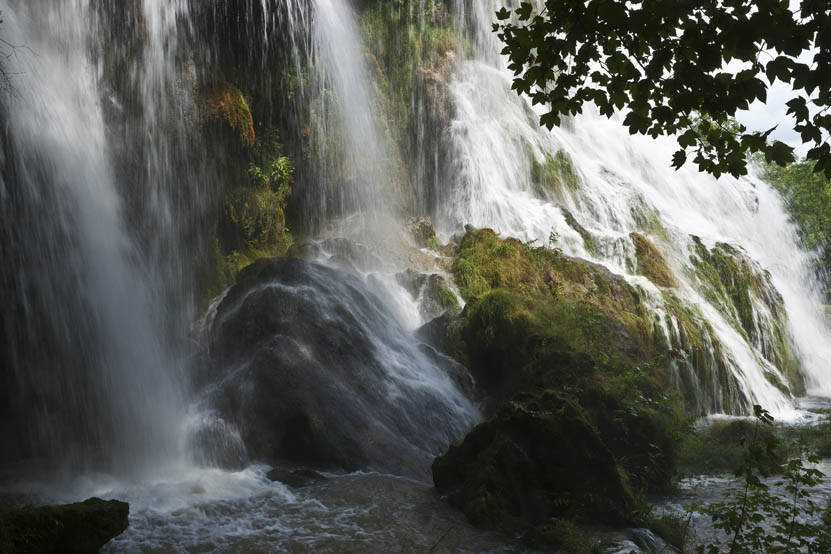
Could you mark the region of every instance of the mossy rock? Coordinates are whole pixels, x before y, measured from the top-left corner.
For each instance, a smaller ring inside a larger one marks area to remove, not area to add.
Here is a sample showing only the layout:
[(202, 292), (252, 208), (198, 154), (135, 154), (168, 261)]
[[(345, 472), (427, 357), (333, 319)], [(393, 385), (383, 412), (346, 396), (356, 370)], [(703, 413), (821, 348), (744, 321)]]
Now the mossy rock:
[(421, 248), (436, 245), (436, 234), (433, 223), (431, 218), (427, 217), (410, 217), (406, 223), (406, 229), (408, 233), (412, 238), (417, 246)]
[[(628, 361), (646, 361), (658, 353), (654, 348), (665, 349), (665, 345), (655, 343), (653, 323), (641, 302), (640, 293), (620, 276), (613, 274), (603, 266), (509, 238), (503, 239), (490, 229), (477, 229), (465, 233), (453, 269), (454, 277), (464, 298), (472, 305), (468, 312), (473, 318), (479, 302), (498, 288), (513, 296), (510, 318), (516, 320), (521, 317), (527, 319), (526, 331), (533, 329), (547, 336), (557, 335), (562, 331), (583, 343), (583, 349), (591, 349), (606, 356), (621, 354)], [(498, 307), (490, 301), (485, 306)], [(507, 307), (503, 300), (500, 305)]]
[(573, 192), (579, 188), (580, 181), (571, 157), (563, 150), (557, 150), (553, 155), (545, 151), (543, 160), (539, 161), (532, 152), (531, 157), (531, 183), (536, 193), (541, 196), (548, 197), (560, 198), (567, 192)]
[(646, 277), (653, 283), (658, 286), (663, 287), (674, 288), (679, 285), (673, 273), (666, 260), (654, 244), (646, 237), (640, 233), (632, 232), (630, 237), (635, 247), (636, 256), (638, 261), (638, 273)]
[(503, 529), (510, 532), (523, 531), (543, 524), (553, 517), (583, 517), (614, 524), (623, 523), (637, 503), (625, 476), (587, 413), (573, 397), (554, 391), (521, 395), (502, 406), (492, 419), (475, 427), (462, 442), (450, 447), (449, 451), (435, 460), (432, 467), (435, 486), (454, 505), (461, 508), (471, 522), (478, 526)]
[(459, 302), (454, 292), (449, 288), (451, 285), (446, 278), (438, 274), (429, 274), (407, 269), (406, 271), (396, 274), (396, 281), (409, 292), (418, 303), (420, 313), (425, 320), (431, 320), (441, 315), (448, 310), (460, 312)]
[(720, 311), (739, 333), (743, 335), (784, 378), (785, 382), (772, 372), (765, 377), (775, 386), (787, 394), (804, 394), (805, 384), (800, 365), (793, 351), (788, 326), (788, 321), (783, 299), (772, 283), (770, 274), (761, 267), (741, 250), (728, 244), (718, 243), (708, 249), (698, 237), (692, 236), (694, 253), (690, 258), (693, 270), (699, 281), (704, 295), (710, 303)]
[(239, 88), (227, 82), (221, 81), (212, 88), (198, 95), (198, 102), (203, 120), (207, 123), (223, 123), (227, 125), (238, 134), (242, 144), (249, 147), (254, 146), (256, 138), (252, 113), (244, 94)]
[(598, 251), (598, 241), (596, 237), (578, 222), (570, 211), (563, 209), (563, 213), (566, 223), (576, 231), (580, 235), (584, 242), (584, 246), (589, 253), (594, 254)]
[(0, 508), (0, 554), (94, 554), (112, 538), (122, 533), (128, 526), (129, 504), (115, 500), (104, 501), (98, 498), (91, 498), (83, 502), (56, 506), (13, 508)]
[(749, 413), (752, 404), (741, 388), (735, 375), (727, 364), (723, 347), (711, 325), (696, 308), (684, 302), (673, 292), (666, 292), (664, 296), (664, 311), (672, 321), (667, 327), (672, 362), (678, 369), (679, 380), (675, 385), (683, 395), (688, 412), (695, 415), (706, 413), (719, 413), (736, 414)]

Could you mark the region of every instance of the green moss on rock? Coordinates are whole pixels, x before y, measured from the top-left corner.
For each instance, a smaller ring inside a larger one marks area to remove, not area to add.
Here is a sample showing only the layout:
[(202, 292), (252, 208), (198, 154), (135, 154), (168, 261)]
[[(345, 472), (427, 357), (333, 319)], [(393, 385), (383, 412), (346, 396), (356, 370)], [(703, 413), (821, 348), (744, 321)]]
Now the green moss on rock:
[(217, 122), (227, 124), (230, 128), (238, 133), (241, 142), (246, 146), (254, 146), (256, 138), (252, 114), (248, 102), (240, 89), (230, 83), (222, 81), (212, 88), (198, 95), (198, 102), (203, 120), (207, 123)]
[(584, 245), (587, 251), (592, 254), (596, 254), (598, 249), (598, 241), (596, 237), (578, 222), (570, 211), (563, 209), (563, 213), (566, 223), (576, 231), (580, 235), (584, 242)]
[(219, 225), (216, 232), (217, 286), (211, 291), (215, 294), (234, 282), (236, 275), (245, 267), (262, 258), (271, 258), (285, 254), (294, 241), (286, 225), (285, 209), (290, 196), (294, 169), (291, 160), (282, 154), (282, 146), (275, 131), (267, 131), (262, 133), (251, 152), (245, 184), (226, 190)]
[(741, 414), (750, 408), (748, 399), (744, 395), (733, 373), (727, 365), (722, 346), (710, 324), (697, 309), (682, 301), (673, 293), (664, 294), (664, 311), (671, 320), (668, 326), (673, 364), (677, 369), (678, 378), (675, 384), (682, 394), (689, 412), (697, 414), (704, 413), (718, 413)]
[(638, 232), (633, 232), (629, 235), (634, 245), (638, 264), (638, 273), (645, 276), (656, 285), (663, 287), (673, 288), (679, 286), (676, 279), (666, 260), (654, 244), (648, 238)]
[(786, 378), (787, 384), (777, 377), (771, 382), (776, 386), (801, 395), (806, 388), (799, 364), (793, 352), (788, 327), (787, 317), (782, 298), (771, 282), (770, 274), (762, 269), (740, 250), (728, 244), (720, 243), (708, 249), (698, 237), (693, 236), (694, 253), (689, 259), (705, 296), (762, 355), (770, 363)]
[[(708, 321), (692, 306), (680, 299), (672, 289), (666, 287), (657, 305), (660, 315), (646, 306), (644, 292), (596, 264), (509, 238), (503, 239), (490, 229), (473, 229), (464, 236), (453, 267), (454, 278), (467, 304), (460, 325), (450, 327), (457, 336), (444, 342), (455, 345), (452, 354), (467, 363), (482, 387), (502, 400), (531, 385), (555, 386), (593, 371), (596, 365), (626, 366), (663, 358), (669, 370), (671, 386), (681, 392), (687, 413), (743, 413), (751, 407), (730, 367), (724, 349)], [(649, 265), (656, 273), (660, 261)], [(460, 355), (458, 346), (460, 342), (466, 346)], [(560, 367), (559, 373), (549, 368)]]
[(539, 161), (535, 155), (531, 154), (531, 184), (538, 195), (558, 198), (567, 192), (572, 192), (579, 188), (580, 181), (571, 157), (563, 150), (558, 150), (553, 154), (545, 152), (543, 160)]
[(454, 276), (464, 299), (473, 303), (471, 314), (481, 309), (475, 303), (495, 289), (503, 289), (499, 294), (513, 296), (514, 314), (524, 313), (534, 331), (527, 335), (545, 337), (570, 336), (579, 351), (592, 351), (603, 356), (618, 356), (630, 361), (651, 359), (654, 354), (653, 324), (641, 301), (639, 292), (619, 276), (614, 275), (602, 266), (509, 238), (503, 239), (490, 229), (468, 231), (463, 239), (453, 269)]
[(576, 517), (589, 514), (594, 518), (610, 523), (623, 523), (636, 504), (635, 497), (614, 457), (600, 436), (589, 415), (572, 397), (552, 391), (522, 395), (504, 405), (491, 420), (476, 427), (463, 441), (435, 460), (433, 466), (434, 483), (453, 505), (460, 507), (473, 524), (513, 531), (541, 525), (552, 517)]

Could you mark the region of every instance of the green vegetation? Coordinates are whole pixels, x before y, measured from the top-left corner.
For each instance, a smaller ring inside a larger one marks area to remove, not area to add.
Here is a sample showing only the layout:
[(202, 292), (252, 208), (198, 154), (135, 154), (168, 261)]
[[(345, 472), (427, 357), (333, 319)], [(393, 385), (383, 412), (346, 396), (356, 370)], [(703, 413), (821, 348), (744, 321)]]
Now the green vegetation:
[(654, 356), (653, 325), (636, 289), (604, 268), (511, 238), (502, 239), (490, 229), (470, 231), (463, 239), (453, 267), (454, 277), (465, 300), (470, 303), (470, 320), (482, 328), (481, 344), (485, 346), (506, 338), (501, 332), (488, 330), (504, 322), (516, 329), (523, 327), (522, 332), (527, 348), (532, 350), (540, 345), (548, 347), (566, 343), (570, 349), (587, 353), (597, 359), (614, 359), (645, 362)]
[[(392, 139), (402, 143), (404, 138), (396, 133), (409, 133), (415, 124), (413, 117), (414, 97), (419, 82), (435, 73), (442, 74), (448, 72), (453, 53), (462, 44), (453, 27), (451, 19), (443, 2), (430, 0), (422, 3), (409, 4), (399, 0), (387, 1), (377, 0), (364, 9), (361, 15), (361, 23), (371, 57), (376, 69), (376, 81), (383, 100), (386, 118), (391, 126)], [(426, 92), (438, 93), (437, 89)]]
[[(770, 281), (770, 275), (757, 266), (739, 250), (727, 244), (719, 243), (709, 250), (697, 237), (693, 237), (696, 254), (690, 258), (696, 275), (709, 302), (719, 309), (742, 335), (761, 350), (764, 356), (788, 380), (787, 385), (775, 374), (770, 371), (766, 375), (769, 381), (783, 391), (793, 390), (798, 393), (804, 390), (804, 384), (796, 358), (792, 352), (787, 327), (787, 316), (783, 306), (783, 300)], [(763, 305), (766, 310), (758, 310)]]
[(761, 7), (757, 0), (666, 2), (620, 2), (616, 0), (589, 0), (585, 2), (547, 1), (539, 13), (532, 2), (522, 2), (512, 11), (503, 7), (495, 14), (500, 22), (494, 25), (515, 75), (513, 88), (517, 93), (530, 95), (535, 104), (545, 104), (549, 110), (540, 117), (540, 123), (550, 128), (561, 123), (562, 118), (580, 113), (585, 103), (594, 103), (607, 118), (622, 110), (630, 133), (654, 136), (675, 134), (680, 148), (673, 157), (673, 166), (682, 167), (690, 153), (699, 169), (716, 175), (727, 174), (738, 176), (747, 174), (748, 153), (762, 152), (766, 161), (783, 165), (793, 160), (793, 147), (769, 138), (775, 127), (763, 132), (748, 132), (731, 124), (732, 117), (755, 101), (766, 102), (768, 87), (778, 80), (793, 88), (793, 97), (787, 104), (795, 122), (793, 128), (810, 147), (806, 157), (831, 178), (831, 145), (826, 141), (831, 130), (831, 117), (826, 113), (831, 87), (831, 79), (822, 64), (800, 59), (806, 53), (816, 62), (828, 59), (831, 49), (824, 37), (828, 15), (825, 3), (803, 0), (793, 7), (786, 0), (768, 0)]
[(430, 0), (419, 2), (405, 2), (401, 0), (370, 0), (362, 11), (360, 20), (367, 47), (375, 90), (379, 105), (379, 121), (393, 150), (386, 173), (395, 177), (395, 182), (400, 185), (401, 199), (412, 192), (410, 170), (418, 165), (416, 159), (422, 149), (427, 148), (424, 142), (434, 140), (421, 127), (440, 129), (450, 122), (451, 104), (447, 88), (457, 51), (468, 49), (465, 39), (458, 35), (445, 2)]
[[(806, 464), (816, 464), (820, 459), (813, 455), (803, 456), (802, 452), (783, 463), (780, 458), (781, 442), (769, 429), (773, 424), (773, 419), (764, 409), (757, 405), (754, 410), (757, 421), (744, 445), (741, 463), (736, 471), (736, 476), (743, 479), (743, 487), (733, 491), (724, 501), (708, 505), (701, 510), (710, 516), (714, 527), (726, 535), (726, 544), (716, 543), (697, 546), (697, 554), (720, 554), (725, 546), (733, 554), (806, 552), (811, 553), (827, 552), (829, 533), (817, 521), (820, 509), (810, 495), (810, 489), (820, 483), (824, 477), (820, 471)], [(766, 479), (777, 475), (774, 485), (784, 489), (784, 495), (771, 490), (771, 483)]]
[(664, 308), (671, 317), (674, 323), (667, 326), (668, 338), (676, 364), (684, 370), (679, 371), (680, 382), (675, 385), (681, 390), (689, 412), (714, 411), (726, 413), (741, 413), (746, 401), (741, 394), (735, 377), (726, 365), (722, 346), (709, 323), (697, 309), (684, 303), (673, 293), (666, 293), (664, 297)]
[(565, 192), (574, 192), (579, 186), (579, 178), (570, 156), (563, 150), (557, 150), (553, 156), (549, 152), (545, 152), (543, 162), (538, 161), (535, 155), (531, 152), (531, 182), (538, 195), (545, 196), (562, 197)]
[(227, 124), (231, 129), (238, 133), (241, 142), (246, 146), (254, 146), (256, 139), (252, 114), (248, 102), (240, 89), (230, 83), (222, 81), (212, 89), (199, 94), (199, 106), (202, 113), (203, 122), (210, 123), (214, 122)]
[(636, 194), (629, 202), (630, 216), (640, 232), (666, 240), (667, 238), (667, 232), (660, 218), (660, 214), (654, 206), (650, 205), (642, 195)]
[(285, 213), (286, 203), (290, 195), (294, 169), (291, 160), (283, 155), (278, 133), (273, 129), (261, 133), (249, 153), (250, 159), (246, 184), (226, 191), (222, 215), (217, 233), (216, 255), (218, 259), (219, 281), (216, 286), (220, 290), (232, 282), (240, 270), (261, 258), (268, 258), (284, 254), (294, 241), (286, 226)]
[[(682, 475), (690, 476), (701, 475), (714, 475), (732, 473), (742, 464), (746, 451), (746, 445), (753, 439), (760, 441), (775, 441), (775, 430), (768, 426), (760, 427), (750, 420), (740, 419), (712, 423), (702, 429), (694, 431), (684, 436), (680, 452), (679, 471)], [(783, 453), (777, 452), (777, 461), (784, 462)]]
[[(672, 321), (663, 326), (642, 302), (642, 292), (600, 266), (510, 238), (502, 239), (489, 229), (471, 231), (464, 238), (453, 267), (454, 278), (467, 304), (465, 332), (469, 343), (478, 345), (475, 352), (452, 352), (461, 360), (475, 362), (480, 356), (483, 382), (502, 383), (505, 373), (517, 377), (524, 374), (518, 356), (544, 356), (552, 351), (579, 353), (599, 363), (638, 364), (669, 354), (679, 379), (671, 386), (681, 390), (687, 410), (691, 413), (714, 410), (730, 413), (740, 412), (745, 401), (733, 375), (726, 364), (721, 347), (712, 328), (698, 312), (682, 301), (670, 290), (664, 291), (664, 309)], [(534, 375), (538, 368), (524, 369)]]
[(679, 454), (680, 436), (686, 432), (688, 421), (670, 382), (671, 372), (667, 360), (656, 356), (652, 321), (640, 299), (640, 293), (621, 278), (594, 264), (510, 238), (504, 240), (489, 229), (471, 230), (464, 236), (452, 271), (467, 304), (457, 323), (448, 327), (450, 353), (467, 364), (485, 396), (491, 417), (433, 464), (435, 484), (477, 524), (522, 534), (530, 545), (548, 544), (549, 548), (566, 548), (553, 531), (567, 525), (575, 553), (597, 548), (584, 540), (575, 523), (598, 521), (644, 525), (651, 519), (643, 494), (666, 490), (672, 483)]
[(573, 523), (593, 522), (642, 525), (649, 521), (649, 507), (643, 499), (645, 492), (665, 491), (672, 481), (677, 454), (678, 437), (686, 428), (686, 420), (677, 408), (677, 399), (654, 388), (652, 368), (635, 368), (604, 381), (598, 373), (588, 380), (572, 382), (570, 387), (535, 389), (518, 394), (500, 406), (490, 419), (474, 428), (466, 437), (433, 463), (435, 486), (475, 524), (521, 535), (532, 545), (565, 548), (552, 531), (563, 525), (556, 520), (571, 521), (569, 536), (584, 548), (590, 547)]
[(440, 302), (442, 307), (449, 308), (455, 308), (459, 307), (459, 303), (458, 299), (456, 295), (452, 290), (446, 288), (441, 291), (440, 296)]
[[(584, 242), (584, 246), (588, 252), (594, 254), (597, 252), (598, 242), (595, 236), (585, 228), (576, 220), (571, 212), (565, 209), (561, 208), (563, 212), (564, 218), (567, 224), (575, 230), (580, 235)], [(559, 236), (555, 234), (549, 237), (550, 245), (553, 247), (559, 239)]]
[(705, 293), (712, 304), (720, 307), (723, 313), (731, 315), (738, 328), (747, 336), (752, 338), (756, 331), (755, 327), (754, 310), (751, 295), (759, 296), (761, 284), (747, 262), (731, 245), (719, 244), (709, 251), (697, 237), (693, 237), (697, 256), (691, 256), (690, 261), (696, 269), (697, 274), (705, 288)]
[(645, 236), (635, 232), (631, 232), (630, 237), (634, 244), (638, 263), (638, 273), (647, 277), (655, 284), (662, 287), (669, 287), (671, 288), (679, 286), (676, 279), (663, 256), (652, 242)]
[[(782, 195), (789, 213), (796, 224), (801, 238), (806, 248), (819, 253), (817, 264), (819, 273), (826, 276), (831, 274), (831, 180), (819, 173), (813, 171), (813, 164), (807, 160), (801, 160), (784, 167), (779, 167), (773, 164), (761, 164), (763, 178), (772, 185)], [(831, 304), (831, 282), (828, 282), (826, 294)]]
[[(825, 459), (831, 459), (831, 422), (827, 418), (824, 422), (815, 426), (800, 427), (795, 429), (789, 430), (790, 439), (803, 446), (806, 451), (819, 457)], [(785, 441), (789, 438), (785, 436)]]

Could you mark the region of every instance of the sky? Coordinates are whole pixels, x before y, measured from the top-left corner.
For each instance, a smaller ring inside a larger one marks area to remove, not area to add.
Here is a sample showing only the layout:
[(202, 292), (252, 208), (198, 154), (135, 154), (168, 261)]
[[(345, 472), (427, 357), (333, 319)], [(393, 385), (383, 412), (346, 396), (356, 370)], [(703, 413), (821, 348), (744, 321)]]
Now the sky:
[[(791, 86), (777, 79), (771, 86), (764, 74), (759, 74), (762, 81), (769, 85), (766, 104), (757, 101), (752, 104), (749, 110), (737, 112), (736, 119), (751, 131), (765, 131), (778, 125), (777, 129), (771, 134), (772, 139), (777, 139), (793, 147), (797, 156), (804, 156), (812, 144), (803, 144), (800, 135), (792, 129), (796, 122), (791, 116), (786, 115), (788, 109), (785, 103), (796, 96)], [(797, 61), (813, 67), (813, 60), (816, 50), (810, 49), (797, 56)], [(735, 72), (747, 66), (734, 61), (726, 66), (727, 71)], [(772, 50), (768, 50), (771, 59), (779, 54)], [(809, 103), (809, 109), (813, 115), (817, 110)], [(800, 91), (801, 95), (805, 97), (805, 91)], [(794, 1), (791, 8), (795, 10)]]
[(768, 90), (767, 103), (763, 104), (757, 101), (750, 105), (750, 110), (737, 112), (736, 119), (751, 131), (764, 131), (778, 125), (777, 129), (771, 134), (772, 139), (777, 139), (795, 148), (796, 154), (803, 157), (810, 145), (803, 144), (798, 133), (793, 130), (795, 120), (791, 117), (786, 115), (787, 109), (786, 103), (796, 95), (790, 86), (777, 80)]

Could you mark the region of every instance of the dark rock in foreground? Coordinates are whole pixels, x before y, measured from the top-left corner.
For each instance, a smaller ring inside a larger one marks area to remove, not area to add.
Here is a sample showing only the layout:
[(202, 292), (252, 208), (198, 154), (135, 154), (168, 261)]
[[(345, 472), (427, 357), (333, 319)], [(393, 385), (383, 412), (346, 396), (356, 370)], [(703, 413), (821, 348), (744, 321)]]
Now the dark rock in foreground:
[(123, 532), (128, 526), (129, 504), (115, 500), (104, 501), (98, 498), (91, 498), (83, 502), (66, 505), (0, 509), (0, 554), (80, 554), (95, 553), (111, 539)]
[(630, 488), (612, 453), (601, 438), (588, 413), (573, 399), (562, 393), (547, 391), (520, 395), (500, 408), (492, 419), (475, 427), (463, 441), (435, 460), (432, 468), (435, 486), (476, 525), (513, 531), (521, 531), (543, 524), (551, 518), (589, 516), (596, 521), (620, 524), (635, 504)]
[[(251, 273), (228, 293), (219, 308), (212, 328), (204, 404), (216, 413), (229, 439), (237, 432), (250, 459), (271, 462), (279, 461), (338, 470), (373, 469), (397, 473), (425, 473), (431, 460), (474, 422), (475, 410), (459, 389), (461, 366), (438, 352), (420, 346), (403, 331), (361, 280), (348, 273), (297, 259), (276, 261)], [(202, 446), (210, 451), (216, 444)]]

